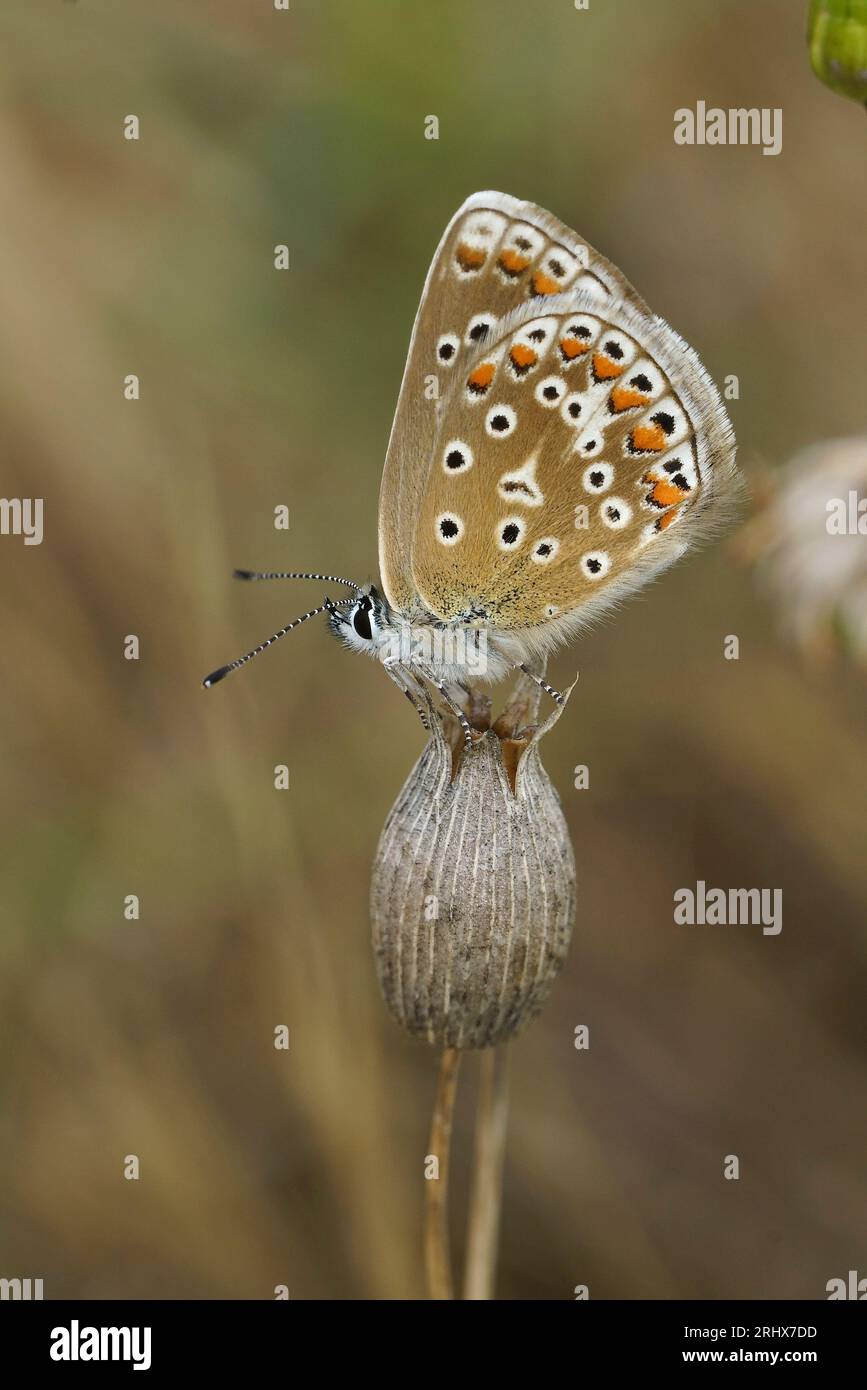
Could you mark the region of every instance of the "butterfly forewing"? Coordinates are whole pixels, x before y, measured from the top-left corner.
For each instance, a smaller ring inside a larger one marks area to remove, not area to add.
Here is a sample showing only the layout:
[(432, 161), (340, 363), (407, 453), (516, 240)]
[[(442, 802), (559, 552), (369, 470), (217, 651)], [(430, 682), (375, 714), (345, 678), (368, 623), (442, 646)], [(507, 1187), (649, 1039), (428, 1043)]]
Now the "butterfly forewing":
[(500, 629), (527, 628), (591, 616), (676, 558), (707, 526), (732, 486), (734, 441), (719, 395), (696, 356), (666, 324), (641, 306), (579, 289), (528, 301), (507, 316), (469, 359), (459, 358), (440, 415), (422, 491), (416, 502), (411, 555), (412, 587), (423, 603), (442, 619), (476, 618)]
[[(488, 387), (499, 364), (484, 351), (497, 337), (497, 322), (532, 302), (541, 305), (565, 292), (581, 294), (599, 306), (623, 299), (642, 311), (646, 307), (620, 271), (544, 210), (500, 193), (474, 194), (458, 211), (444, 234), (430, 269), (417, 315), (383, 475), (379, 511), (380, 571), (386, 595), (394, 607), (410, 613), (416, 596), (408, 545), (422, 502), (435, 484), (436, 468), (432, 461), (437, 441), (449, 442), (447, 418), (454, 419), (464, 403), (475, 406), (489, 399)], [(537, 382), (536, 361), (556, 357), (556, 344), (520, 339), (506, 369), (517, 372), (516, 382)], [(476, 381), (467, 386), (468, 363), (475, 367)]]

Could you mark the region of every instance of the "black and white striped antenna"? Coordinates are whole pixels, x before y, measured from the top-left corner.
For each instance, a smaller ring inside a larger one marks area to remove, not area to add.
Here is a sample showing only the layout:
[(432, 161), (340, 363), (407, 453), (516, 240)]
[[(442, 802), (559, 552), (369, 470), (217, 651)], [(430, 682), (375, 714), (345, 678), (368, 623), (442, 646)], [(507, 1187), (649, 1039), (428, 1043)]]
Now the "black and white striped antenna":
[[(333, 613), (339, 608), (353, 604), (357, 601), (354, 597), (336, 601), (326, 598), (323, 604), (307, 612), (284, 627), (242, 657), (210, 673), (202, 682), (203, 686), (209, 689), (232, 672), (244, 665), (296, 627), (313, 617), (325, 612)], [(237, 577), (256, 578), (284, 577), (295, 578), (317, 578), (321, 576), (251, 574), (241, 571), (235, 571)], [(359, 587), (351, 581), (340, 581), (349, 584), (358, 591)]]
[(332, 583), (339, 583), (360, 592), (361, 586), (354, 581), (337, 576), (305, 572), (256, 572), (243, 569), (234, 569), (233, 577), (247, 581), (277, 580), (292, 579), (308, 579)]

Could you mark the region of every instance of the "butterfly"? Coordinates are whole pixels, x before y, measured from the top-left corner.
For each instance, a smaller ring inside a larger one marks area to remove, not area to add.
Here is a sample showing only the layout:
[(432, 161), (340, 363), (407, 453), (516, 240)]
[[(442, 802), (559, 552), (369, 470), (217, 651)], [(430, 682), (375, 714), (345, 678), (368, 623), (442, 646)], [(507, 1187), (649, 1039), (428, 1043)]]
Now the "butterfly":
[(434, 255), (420, 300), (384, 467), (379, 500), (380, 587), (326, 575), (235, 571), (240, 579), (314, 578), (351, 587), (352, 597), (327, 599), (237, 661), (212, 673), (203, 683), (209, 687), (309, 618), (327, 612), (330, 629), (349, 647), (374, 656), (423, 715), (423, 681), (435, 686), (473, 740), (458, 694), (473, 680), (496, 681), (517, 667), (557, 700), (562, 699), (542, 675), (549, 654), (669, 566), (727, 519), (738, 491), (734, 433), (719, 393), (695, 352), (647, 306), (620, 270), (545, 210), (502, 193), (480, 192), (468, 198), (453, 216)]

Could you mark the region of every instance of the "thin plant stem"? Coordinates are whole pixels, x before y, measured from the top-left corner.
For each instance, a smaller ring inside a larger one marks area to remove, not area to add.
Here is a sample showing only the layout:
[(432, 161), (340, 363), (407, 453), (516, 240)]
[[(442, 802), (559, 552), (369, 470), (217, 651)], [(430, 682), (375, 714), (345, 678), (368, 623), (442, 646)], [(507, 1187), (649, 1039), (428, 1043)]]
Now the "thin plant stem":
[(428, 1154), (438, 1159), (438, 1177), (427, 1179), (425, 1185), (425, 1260), (429, 1297), (435, 1300), (452, 1300), (454, 1296), (448, 1223), (448, 1187), (450, 1146), (455, 1097), (461, 1054), (457, 1049), (444, 1048), (442, 1053), (431, 1125)]
[(463, 1298), (467, 1300), (491, 1300), (494, 1295), (502, 1197), (502, 1183), (507, 1129), (509, 1053), (506, 1045), (485, 1050), (481, 1059), (481, 1076), (474, 1146), (474, 1167), (470, 1199)]

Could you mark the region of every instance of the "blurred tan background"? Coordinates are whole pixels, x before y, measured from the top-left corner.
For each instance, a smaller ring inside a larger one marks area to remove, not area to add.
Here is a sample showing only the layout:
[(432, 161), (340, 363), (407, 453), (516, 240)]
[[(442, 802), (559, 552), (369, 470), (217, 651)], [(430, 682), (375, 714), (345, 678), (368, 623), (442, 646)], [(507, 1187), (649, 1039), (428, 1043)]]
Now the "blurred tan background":
[[(801, 5), (785, 0), (597, 0), (582, 14), (568, 0), (292, 1), (289, 14), (233, 0), (15, 0), (0, 11), (0, 452), (4, 496), (45, 497), (45, 543), (0, 538), (2, 834), (0, 978), (0, 1275), (44, 1277), (46, 1297), (270, 1298), (280, 1282), (297, 1298), (419, 1297), (422, 1176), (436, 1057), (402, 1037), (379, 1000), (368, 940), (367, 878), (381, 824), (423, 742), (415, 716), (378, 668), (352, 658), (313, 623), (209, 695), (199, 680), (322, 598), (322, 585), (234, 586), (231, 567), (314, 568), (373, 578), (379, 477), (415, 307), (432, 250), (454, 208), (474, 189), (499, 188), (545, 205), (609, 255), (701, 354), (713, 375), (741, 380), (731, 410), (748, 479), (780, 468), (801, 445), (865, 429), (864, 116), (810, 74)], [(828, 1279), (867, 1267), (864, 812), (867, 762), (863, 676), (843, 659), (810, 666), (779, 637), (778, 619), (731, 538), (677, 569), (554, 663), (551, 679), (581, 683), (544, 752), (574, 833), (580, 897), (571, 958), (545, 1013), (515, 1046), (499, 1295), (567, 1299), (580, 1282), (596, 1297), (824, 1297)], [(783, 107), (783, 152), (674, 145), (673, 110), (696, 103)], [(783, 888), (784, 929), (674, 927), (671, 894), (700, 877), (710, 885)], [(465, 1067), (456, 1129), (455, 1244), (459, 1256), (475, 1076)], [(276, 242), (290, 246), (290, 272), (272, 269)], [(740, 1156), (741, 1180), (723, 1181), (724, 1155)], [(141, 400), (123, 400), (125, 374), (141, 377)], [(125, 634), (141, 637), (141, 660), (123, 660)], [(126, 114), (140, 116), (140, 141), (121, 138)], [(141, 920), (124, 920), (123, 898), (140, 894)], [(141, 1181), (123, 1180), (126, 1154), (140, 1156)], [(590, 1025), (590, 1052), (573, 1049), (576, 1024)], [(274, 791), (273, 765), (286, 762), (291, 789)], [(725, 635), (740, 636), (740, 661), (723, 660)], [(590, 790), (573, 789), (575, 764), (590, 765)], [(440, 141), (423, 139), (425, 115), (439, 115)], [(278, 504), (291, 508), (288, 534), (271, 523)], [(289, 1052), (272, 1047), (279, 1023), (289, 1026)]]

